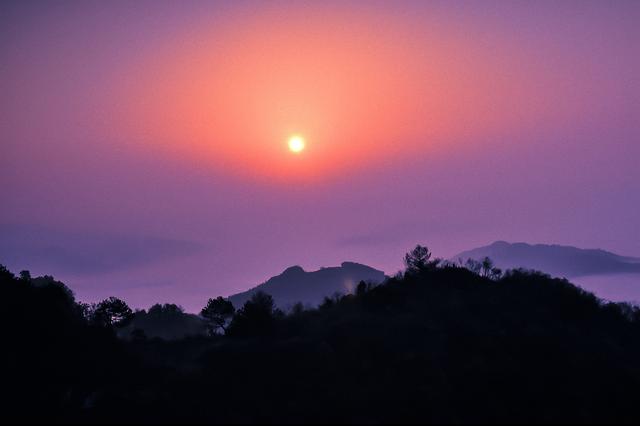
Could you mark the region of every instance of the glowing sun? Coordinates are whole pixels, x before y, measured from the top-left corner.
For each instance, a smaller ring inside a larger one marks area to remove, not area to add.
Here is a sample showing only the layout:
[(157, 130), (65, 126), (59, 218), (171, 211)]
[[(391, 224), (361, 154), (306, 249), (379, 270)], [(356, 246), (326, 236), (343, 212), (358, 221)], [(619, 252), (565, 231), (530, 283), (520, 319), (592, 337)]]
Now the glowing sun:
[(303, 137), (299, 135), (294, 135), (289, 138), (288, 143), (289, 150), (294, 153), (299, 153), (304, 150), (305, 146), (305, 141)]

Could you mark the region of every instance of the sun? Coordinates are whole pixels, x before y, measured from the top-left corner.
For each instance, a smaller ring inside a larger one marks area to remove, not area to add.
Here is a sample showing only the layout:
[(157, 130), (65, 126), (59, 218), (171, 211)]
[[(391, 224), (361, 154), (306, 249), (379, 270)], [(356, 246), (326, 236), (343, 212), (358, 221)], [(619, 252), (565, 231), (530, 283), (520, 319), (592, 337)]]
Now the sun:
[(299, 153), (304, 150), (305, 146), (305, 141), (303, 137), (299, 135), (293, 135), (289, 138), (288, 142), (288, 146), (290, 151), (294, 153)]

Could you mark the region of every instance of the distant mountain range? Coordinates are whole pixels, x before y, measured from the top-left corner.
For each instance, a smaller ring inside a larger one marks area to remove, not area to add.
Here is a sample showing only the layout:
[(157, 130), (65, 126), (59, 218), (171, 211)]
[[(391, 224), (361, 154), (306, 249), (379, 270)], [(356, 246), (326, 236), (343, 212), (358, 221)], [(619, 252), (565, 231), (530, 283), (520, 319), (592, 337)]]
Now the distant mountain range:
[(316, 271), (305, 271), (301, 266), (294, 266), (287, 268), (284, 272), (249, 290), (229, 297), (235, 307), (239, 308), (258, 291), (262, 291), (272, 296), (277, 306), (281, 308), (288, 308), (299, 301), (308, 306), (316, 306), (321, 303), (324, 298), (337, 292), (344, 294), (353, 291), (360, 281), (370, 282), (377, 284), (382, 282), (386, 279), (385, 273), (368, 266), (352, 262), (344, 262), (338, 267), (326, 267)]
[(485, 257), (491, 258), (497, 266), (503, 269), (522, 268), (539, 270), (551, 275), (569, 278), (594, 275), (621, 273), (640, 273), (640, 258), (626, 257), (598, 249), (582, 249), (570, 246), (538, 244), (533, 245), (525, 243), (510, 243), (502, 241), (498, 241), (486, 246), (477, 248), (463, 252), (451, 259), (454, 261), (471, 259), (479, 260)]

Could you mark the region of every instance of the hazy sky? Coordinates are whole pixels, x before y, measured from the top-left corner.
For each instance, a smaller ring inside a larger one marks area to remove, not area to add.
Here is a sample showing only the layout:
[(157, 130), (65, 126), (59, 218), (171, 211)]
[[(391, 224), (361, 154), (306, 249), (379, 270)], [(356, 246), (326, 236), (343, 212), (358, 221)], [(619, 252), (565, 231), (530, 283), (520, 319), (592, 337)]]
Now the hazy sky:
[[(68, 283), (82, 301), (118, 295), (137, 307), (172, 301), (196, 311), (210, 297), (245, 290), (296, 263), (310, 270), (352, 259), (393, 273), (401, 267), (402, 253), (420, 241), (442, 257), (497, 240), (555, 243), (607, 249), (626, 255), (640, 255), (640, 1), (372, 2), (191, 2), (155, 1), (4, 1), (0, 6), (0, 195), (0, 261), (15, 271), (31, 269), (34, 274), (51, 274)], [(304, 136), (307, 148), (299, 155), (287, 151), (287, 138), (294, 133)]]

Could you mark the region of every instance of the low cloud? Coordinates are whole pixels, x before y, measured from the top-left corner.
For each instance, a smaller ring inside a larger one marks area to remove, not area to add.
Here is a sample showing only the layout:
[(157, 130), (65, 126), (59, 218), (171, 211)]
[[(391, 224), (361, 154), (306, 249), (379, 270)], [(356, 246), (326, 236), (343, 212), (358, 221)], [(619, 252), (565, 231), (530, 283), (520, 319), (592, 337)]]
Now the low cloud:
[(176, 258), (188, 256), (204, 251), (206, 247), (196, 242), (145, 235), (134, 235), (88, 232), (72, 232), (31, 225), (0, 225), (0, 263), (7, 265), (12, 269), (31, 269), (78, 275), (87, 275), (102, 274), (135, 268)]

